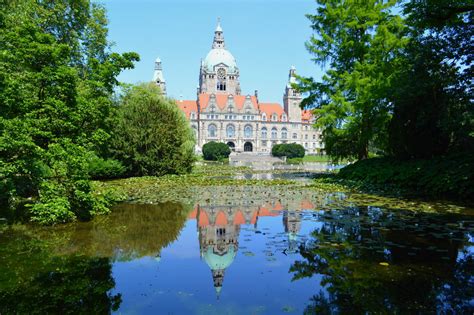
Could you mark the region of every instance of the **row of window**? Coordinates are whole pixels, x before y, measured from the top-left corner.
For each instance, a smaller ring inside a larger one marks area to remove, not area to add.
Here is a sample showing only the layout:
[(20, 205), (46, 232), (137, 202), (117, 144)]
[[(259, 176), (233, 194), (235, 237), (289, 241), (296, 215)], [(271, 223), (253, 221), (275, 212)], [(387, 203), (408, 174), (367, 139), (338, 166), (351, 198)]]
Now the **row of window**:
[[(243, 115), (242, 118), (244, 120), (255, 120), (255, 116), (253, 115)], [(219, 119), (219, 115), (217, 114), (214, 114), (210, 115), (206, 115), (207, 120), (208, 119)], [(237, 119), (237, 115), (224, 115), (225, 119)], [(278, 116), (275, 114), (271, 116), (271, 121), (278, 121)], [(264, 114), (262, 114), (261, 120), (266, 121), (267, 121), (267, 116)], [(282, 115), (282, 117), (281, 121), (285, 122), (288, 120), (287, 119), (286, 115)], [(191, 113), (191, 119), (195, 119), (196, 116), (195, 113)], [(215, 112), (214, 108), (211, 108), (211, 112)], [(229, 112), (233, 112), (233, 111), (232, 107), (231, 109), (230, 107)], [(308, 130), (308, 126), (305, 126), (305, 130)]]
[[(304, 144), (304, 148), (308, 149), (311, 148), (318, 148), (318, 144), (317, 142), (309, 143), (305, 142)], [(269, 142), (270, 141), (264, 140), (261, 141), (261, 146), (263, 147), (267, 147), (267, 146)], [(270, 142), (271, 146), (273, 146), (278, 143), (276, 141), (272, 141)], [(323, 147), (323, 143), (321, 141), (319, 144), (319, 147)], [(287, 143), (287, 141), (282, 141), (282, 143)]]
[[(236, 135), (235, 125), (227, 125), (226, 130), (226, 138), (234, 138)], [(217, 126), (211, 123), (208, 127), (208, 137), (217, 137)], [(248, 138), (253, 137), (253, 129), (251, 125), (246, 125), (244, 128), (244, 137)], [(270, 131), (271, 139), (278, 139), (278, 131), (276, 127), (273, 127)], [(261, 130), (261, 139), (267, 139), (268, 135), (268, 130), (265, 126)], [(288, 139), (288, 132), (285, 127), (281, 129), (281, 139)], [(298, 139), (298, 134), (293, 132), (292, 139)], [(314, 135), (313, 139), (316, 139), (316, 135)], [(307, 139), (307, 134), (306, 137)]]

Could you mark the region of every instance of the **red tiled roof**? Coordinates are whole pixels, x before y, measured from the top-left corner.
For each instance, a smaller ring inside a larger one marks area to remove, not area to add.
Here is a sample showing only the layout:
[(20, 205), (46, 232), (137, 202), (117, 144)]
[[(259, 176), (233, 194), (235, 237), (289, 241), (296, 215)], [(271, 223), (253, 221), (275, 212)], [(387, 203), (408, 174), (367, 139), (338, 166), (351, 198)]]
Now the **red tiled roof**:
[(234, 219), (234, 225), (241, 225), (246, 223), (245, 220), (245, 218), (241, 211), (239, 211), (235, 214)]
[(201, 210), (199, 214), (198, 223), (198, 224), (200, 227), (204, 227), (209, 225), (209, 220), (208, 216), (206, 212)]
[(302, 120), (305, 121), (309, 121), (312, 117), (312, 111), (310, 110), (303, 110), (302, 113)]
[(284, 112), (283, 108), (280, 104), (276, 103), (259, 103), (260, 110), (261, 112), (266, 114), (267, 117), (267, 121), (271, 121), (272, 114), (276, 114), (278, 118), (276, 119), (281, 122), (281, 117)]
[[(216, 94), (216, 101), (217, 105), (221, 110), (224, 109), (228, 101), (229, 95), (223, 94)], [(201, 109), (202, 110), (206, 108), (208, 106), (211, 94), (203, 93), (199, 95), (199, 102)], [(233, 97), (235, 105), (238, 110), (242, 110), (246, 99), (246, 96), (242, 95), (234, 95)], [(258, 108), (257, 104), (257, 100), (255, 96), (250, 96), (250, 99), (254, 108), (256, 109)]]
[(216, 220), (215, 224), (217, 225), (224, 226), (228, 224), (228, 221), (226, 215), (223, 211), (219, 211), (219, 212), (216, 217)]
[(197, 113), (197, 105), (196, 101), (188, 100), (178, 100), (180, 101), (176, 101), (176, 102), (178, 106), (185, 114), (187, 119), (191, 118), (190, 117), (191, 112), (193, 112)]

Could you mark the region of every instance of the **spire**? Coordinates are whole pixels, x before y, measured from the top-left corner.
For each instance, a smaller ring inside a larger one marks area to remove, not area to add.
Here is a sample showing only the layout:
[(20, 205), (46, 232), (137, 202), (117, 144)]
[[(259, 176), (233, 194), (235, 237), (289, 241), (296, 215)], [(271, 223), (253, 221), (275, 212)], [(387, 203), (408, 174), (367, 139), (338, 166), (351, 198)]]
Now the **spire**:
[(225, 44), (224, 40), (223, 31), (220, 22), (220, 18), (218, 18), (218, 21), (212, 46), (213, 49), (225, 49)]
[(155, 67), (152, 81), (161, 88), (161, 93), (162, 95), (166, 95), (166, 82), (163, 75), (162, 63), (160, 58), (158, 56), (155, 61)]
[(216, 29), (215, 33), (216, 32), (223, 32), (220, 22), (220, 17), (218, 17), (218, 23)]

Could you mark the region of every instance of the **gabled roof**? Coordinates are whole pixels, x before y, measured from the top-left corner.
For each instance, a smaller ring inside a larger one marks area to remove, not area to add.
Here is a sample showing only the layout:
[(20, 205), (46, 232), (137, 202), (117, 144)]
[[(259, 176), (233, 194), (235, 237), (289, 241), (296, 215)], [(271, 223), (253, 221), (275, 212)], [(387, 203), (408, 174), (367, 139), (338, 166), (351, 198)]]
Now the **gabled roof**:
[(268, 122), (269, 121), (271, 120), (271, 115), (276, 114), (277, 116), (277, 120), (279, 121), (281, 120), (281, 116), (285, 113), (283, 108), (280, 104), (276, 103), (259, 103), (260, 110), (261, 112), (266, 114)]
[(187, 119), (191, 118), (190, 117), (191, 112), (193, 112), (197, 113), (197, 105), (196, 101), (188, 100), (181, 100), (176, 102), (178, 106), (184, 113)]
[(313, 115), (312, 116), (312, 111), (310, 110), (303, 110), (302, 113), (302, 120), (304, 121), (308, 121), (308, 123), (311, 119)]
[[(217, 105), (221, 111), (226, 107), (230, 95), (222, 94), (215, 94)], [(247, 97), (243, 95), (233, 95), (232, 97), (234, 101), (236, 107), (239, 111), (243, 109), (245, 102)], [(211, 94), (205, 93), (199, 94), (199, 102), (202, 111), (208, 106), (210, 98), (211, 98)], [(250, 96), (250, 100), (254, 108), (258, 110), (257, 100), (255, 96)]]

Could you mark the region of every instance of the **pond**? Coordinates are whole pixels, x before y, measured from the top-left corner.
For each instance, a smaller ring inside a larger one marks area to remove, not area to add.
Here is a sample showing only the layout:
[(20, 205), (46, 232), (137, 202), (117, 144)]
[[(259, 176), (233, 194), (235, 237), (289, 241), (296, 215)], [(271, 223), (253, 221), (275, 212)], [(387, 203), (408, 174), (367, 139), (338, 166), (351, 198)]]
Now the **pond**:
[[(53, 227), (40, 227), (21, 225), (3, 226), (0, 230), (0, 314), (20, 313), (149, 314), (235, 314), (392, 313), (472, 313), (474, 305), (474, 210), (469, 208), (451, 207), (429, 203), (419, 207), (430, 211), (417, 211), (418, 205), (404, 208), (409, 202), (395, 199), (381, 204), (370, 197), (351, 198), (350, 193), (312, 190), (251, 186), (241, 187), (233, 186), (230, 198), (213, 197), (225, 192), (222, 187), (204, 187), (210, 193), (189, 203), (174, 201), (160, 202), (137, 199), (117, 205), (110, 215), (95, 218), (92, 222), (82, 222)], [(280, 198), (273, 196), (276, 190)]]

